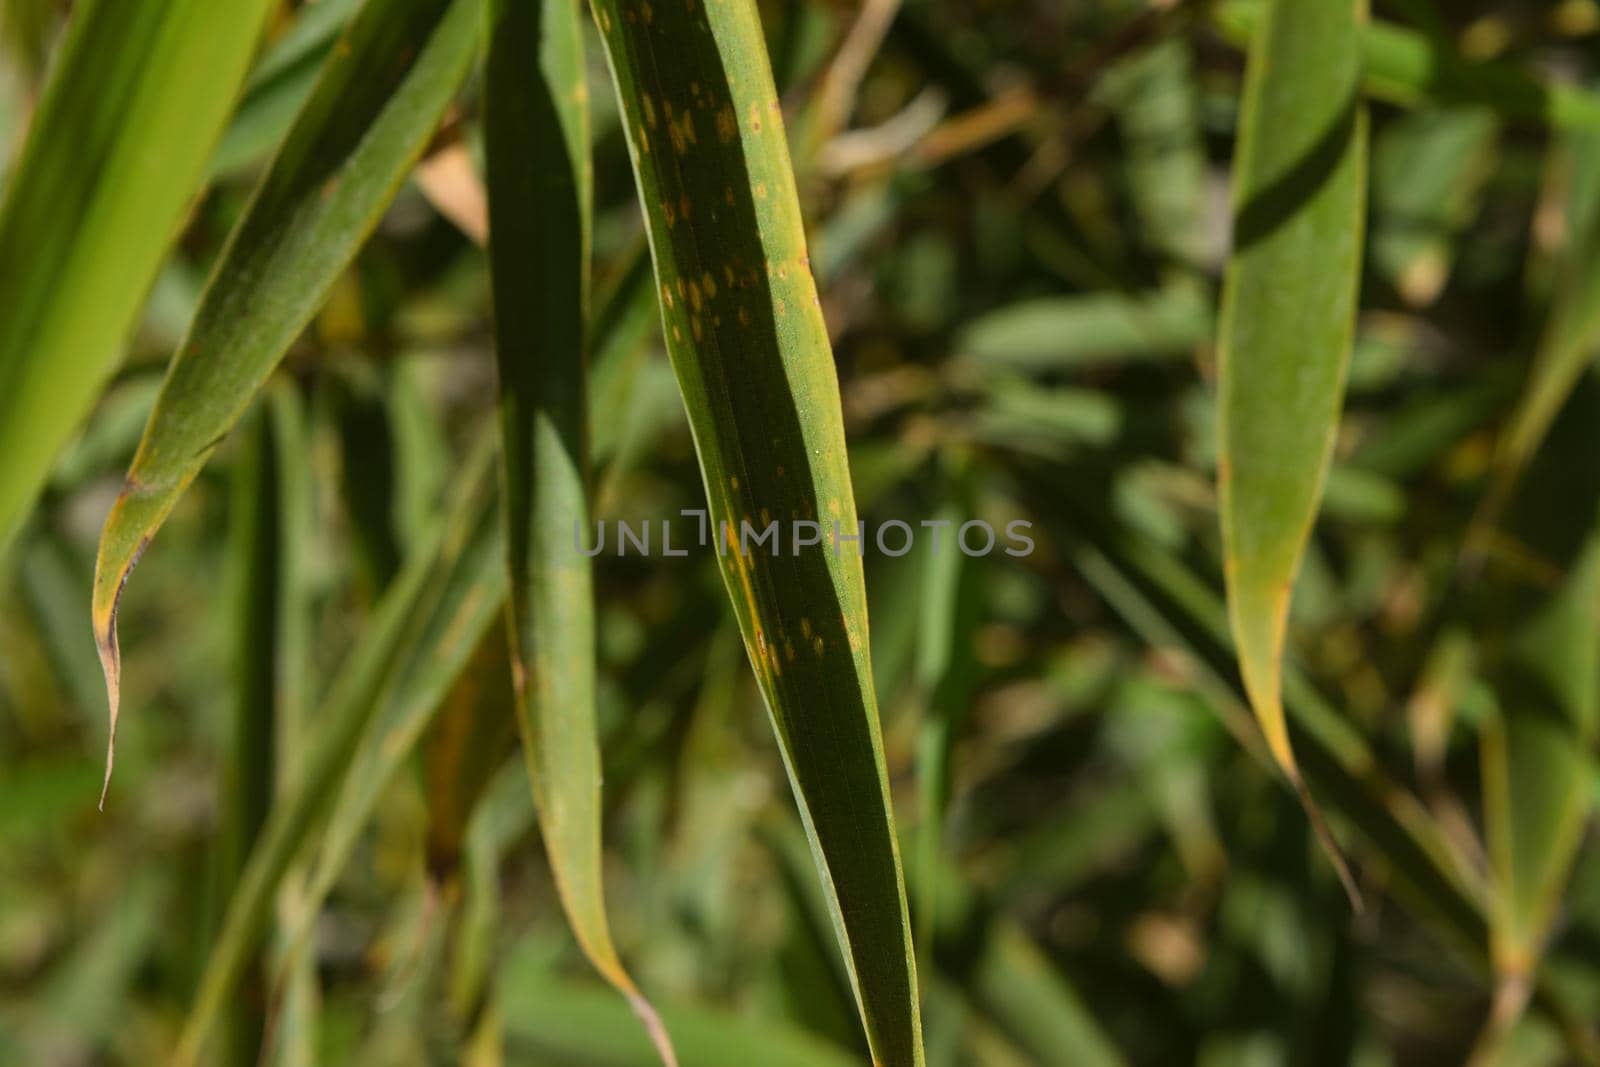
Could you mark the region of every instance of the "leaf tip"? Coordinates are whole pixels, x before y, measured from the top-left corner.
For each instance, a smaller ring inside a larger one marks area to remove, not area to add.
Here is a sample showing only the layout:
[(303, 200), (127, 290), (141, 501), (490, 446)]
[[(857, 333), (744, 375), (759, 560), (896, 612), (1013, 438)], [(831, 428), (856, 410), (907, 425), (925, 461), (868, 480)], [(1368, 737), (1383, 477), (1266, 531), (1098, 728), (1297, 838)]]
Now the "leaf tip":
[(678, 1067), (678, 1063), (672, 1042), (664, 1024), (655, 1008), (637, 989), (630, 987), (622, 990), (631, 1008), (642, 1023), (653, 1046), (664, 1067)]
[(1364, 899), (1353, 873), (1343, 853), (1299, 773), (1296, 769), (1291, 774), (1291, 781), (1300, 804), (1322, 849), (1327, 857), (1346, 895), (1355, 916), (1359, 917), (1365, 914)]
[(149, 544), (149, 536), (142, 537), (123, 564), (107, 569), (103, 540), (94, 583), (92, 616), (96, 647), (105, 682), (108, 705), (108, 736), (104, 775), (98, 809), (103, 811), (109, 790), (115, 759), (115, 743), (120, 707), (121, 664), (117, 622), (121, 598), (129, 577)]

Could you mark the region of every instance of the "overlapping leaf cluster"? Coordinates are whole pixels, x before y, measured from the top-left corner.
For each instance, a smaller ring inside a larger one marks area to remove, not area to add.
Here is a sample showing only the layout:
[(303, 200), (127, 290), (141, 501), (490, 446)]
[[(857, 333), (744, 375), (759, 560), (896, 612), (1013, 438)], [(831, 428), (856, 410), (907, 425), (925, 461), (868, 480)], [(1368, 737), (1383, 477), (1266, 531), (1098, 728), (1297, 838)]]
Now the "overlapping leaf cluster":
[[(1510, 2), (1475, 15), (1427, 0), (762, 3), (734, 0), (254, 0), (233, 4), (10, 1), (0, 17), (0, 1014), (0, 1062), (1077, 1065), (1288, 1062), (1546, 1064), (1600, 1060), (1592, 757), (1600, 715), (1600, 454), (1594, 373), (1600, 286), (1600, 7)], [(700, 545), (687, 556), (580, 549), (609, 523), (693, 546), (700, 510), (710, 531), (799, 519), (864, 533), (860, 547)], [(953, 531), (1020, 522), (1031, 552), (967, 552)], [(120, 764), (99, 766), (104, 676)]]

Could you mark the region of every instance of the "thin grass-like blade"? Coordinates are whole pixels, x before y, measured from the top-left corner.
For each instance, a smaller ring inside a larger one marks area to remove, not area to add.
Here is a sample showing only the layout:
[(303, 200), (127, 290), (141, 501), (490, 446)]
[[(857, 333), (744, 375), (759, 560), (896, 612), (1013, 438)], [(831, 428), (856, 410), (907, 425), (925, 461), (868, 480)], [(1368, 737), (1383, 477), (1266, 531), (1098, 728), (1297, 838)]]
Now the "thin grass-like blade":
[[(750, 0), (641, 4), (602, 0), (594, 5), (619, 97), (654, 260), (666, 339), (696, 443), (724, 579), (781, 747), (828, 900), (874, 1060), (887, 1067), (922, 1063), (916, 975), (871, 673), (860, 544), (833, 537), (858, 535), (836, 373), (813, 279), (780, 110), (759, 20)], [(791, 545), (794, 520), (817, 522), (822, 544)], [(751, 544), (741, 534), (772, 529), (783, 550)]]
[[(1490, 948), (1499, 987), (1474, 1063), (1488, 1063), (1524, 1010), (1561, 905), (1594, 800), (1593, 742), (1600, 727), (1600, 512), (1600, 436), (1594, 432), (1600, 412), (1600, 392), (1590, 384), (1574, 396), (1515, 501), (1513, 529), (1519, 543), (1562, 575), (1552, 590), (1514, 580), (1507, 596), (1491, 600), (1495, 615), (1520, 620), (1505, 658), (1494, 673), (1498, 709), (1482, 733), (1483, 809), (1491, 877)], [(1491, 572), (1484, 584), (1489, 595), (1499, 586)]]
[(1281, 669), (1290, 593), (1318, 507), (1332, 452), (1354, 332), (1363, 222), (1366, 120), (1359, 98), (1360, 30), (1365, 17), (1365, 0), (1275, 0), (1255, 32), (1245, 88), (1235, 169), (1235, 246), (1226, 276), (1220, 328), (1219, 490), (1230, 614), (1246, 691), (1275, 760), (1305, 798), (1281, 707)]
[(666, 1032), (622, 965), (607, 923), (602, 876), (600, 756), (596, 730), (596, 646), (591, 559), (578, 549), (576, 531), (589, 529), (586, 350), (592, 174), (583, 38), (577, 0), (488, 0), (485, 129), (495, 336), (498, 372), (513, 671), (523, 748), (545, 846), (564, 911), (587, 958), (634, 1006), (666, 1063), (675, 1062)]
[(1520, 481), (1586, 371), (1593, 366), (1600, 337), (1600, 217), (1593, 212), (1593, 185), (1600, 170), (1600, 134), (1585, 131), (1582, 136), (1569, 139), (1572, 192), (1564, 205), (1570, 224), (1582, 226), (1559, 258), (1560, 273), (1547, 320), (1537, 346), (1522, 393), (1498, 438), (1484, 493), (1464, 540), (1463, 562), (1468, 570), (1476, 570), (1489, 550), (1508, 503), (1516, 493)]
[[(247, 860), (208, 959), (175, 1056), (176, 1064), (197, 1064), (223, 1005), (235, 990), (245, 964), (267, 929), (276, 888), (338, 796), (341, 809), (356, 808), (378, 790), (395, 763), (408, 753), (428, 720), (413, 709), (436, 706), (503, 598), (503, 569), (497, 566), (501, 546), (490, 450), (481, 447), (469, 462), (442, 526), (402, 567), (317, 710), (314, 735), (308, 739), (291, 787), (274, 805)], [(324, 858), (339, 850), (338, 842), (324, 843)], [(359, 823), (356, 816), (345, 814), (341, 823)], [(393, 733), (410, 727), (409, 741)], [(372, 752), (386, 744), (400, 752)], [(475, 613), (480, 629), (470, 628)], [(379, 740), (364, 746), (369, 735)]]
[(382, 215), (464, 75), (476, 43), (477, 5), (471, 0), (371, 0), (348, 29), (229, 241), (187, 335), (174, 358), (123, 488), (105, 524), (97, 560), (92, 615), (111, 707), (106, 779), (109, 786), (120, 692), (120, 659), (116, 627), (117, 605), (131, 569), (175, 503), (240, 415)]
[(78, 5), (0, 210), (0, 434), (0, 547), (12, 538), (60, 450), (96, 398), (121, 353), (122, 344), (204, 174), (205, 164), (236, 99), (266, 17), (276, 5), (270, 0), (245, 0), (221, 5), (210, 0), (96, 0)]
[[(243, 866), (267, 818), (274, 796), (292, 771), (291, 751), (303, 726), (301, 679), (305, 672), (297, 536), (302, 516), (304, 437), (298, 399), (291, 386), (272, 391), (248, 422), (234, 465), (230, 548), (233, 565), (233, 676), (236, 681), (235, 709), (221, 786), (221, 817), (214, 873), (218, 910), (231, 897)], [(236, 1061), (251, 1058), (264, 1033), (263, 982), (257, 982), (250, 996), (236, 998), (228, 1013), (224, 1045)], [(268, 969), (264, 961), (257, 961), (263, 979)], [(310, 978), (302, 969), (296, 980)]]
[(918, 627), (914, 676), (917, 690), (924, 702), (918, 740), (919, 856), (914, 885), (918, 893), (917, 933), (924, 962), (932, 949), (933, 935), (939, 923), (939, 872), (944, 861), (944, 838), (953, 772), (951, 766), (956, 739), (970, 706), (977, 672), (974, 644), (981, 611), (977, 563), (964, 555), (954, 539), (971, 513), (963, 475), (951, 478), (953, 500), (936, 516), (945, 535), (926, 549), (917, 617)]
[[(305, 896), (307, 911), (317, 911), (332, 889), (383, 794), (457, 690), (471, 683), (466, 676), (489, 668), (475, 661), (484, 642), (490, 641), (505, 598), (507, 580), (494, 562), (503, 545), (498, 530), (476, 524), (449, 568), (434, 579), (435, 585), (414, 606), (393, 655), (393, 667), (372, 689), (375, 708), (358, 747), (340, 773), (342, 784), (314, 863)], [(297, 936), (294, 951), (301, 951), (310, 933), (310, 919)], [(474, 505), (489, 516), (498, 514), (489, 498)]]

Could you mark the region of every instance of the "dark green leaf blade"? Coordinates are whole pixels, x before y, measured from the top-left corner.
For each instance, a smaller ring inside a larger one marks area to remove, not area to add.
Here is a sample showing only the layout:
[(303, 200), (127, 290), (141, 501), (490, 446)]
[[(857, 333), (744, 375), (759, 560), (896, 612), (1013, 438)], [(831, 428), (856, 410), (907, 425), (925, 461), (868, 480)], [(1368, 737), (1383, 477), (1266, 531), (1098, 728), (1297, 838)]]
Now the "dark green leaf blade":
[[(594, 5), (620, 101), (640, 198), (647, 218), (667, 344), (693, 430), (723, 576), (781, 747), (834, 919), (873, 1057), (887, 1067), (921, 1064), (923, 1058), (915, 966), (869, 661), (865, 592), (858, 544), (833, 537), (859, 535), (835, 369), (812, 275), (778, 100), (755, 7), (747, 3), (628, 4), (603, 0)], [(747, 545), (741, 534), (774, 528), (785, 543), (794, 520), (818, 523), (823, 543), (777, 550)]]

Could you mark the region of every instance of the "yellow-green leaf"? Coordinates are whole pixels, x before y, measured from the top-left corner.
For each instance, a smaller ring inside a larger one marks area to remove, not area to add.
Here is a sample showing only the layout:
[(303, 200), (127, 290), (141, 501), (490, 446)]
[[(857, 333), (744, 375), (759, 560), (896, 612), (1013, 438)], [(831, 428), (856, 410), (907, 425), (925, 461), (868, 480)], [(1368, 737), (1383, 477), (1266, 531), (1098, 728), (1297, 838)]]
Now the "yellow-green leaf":
[(1335, 437), (1354, 330), (1363, 223), (1366, 120), (1359, 98), (1360, 28), (1365, 16), (1365, 0), (1274, 0), (1257, 27), (1248, 65), (1235, 166), (1235, 247), (1226, 273), (1220, 329), (1219, 489), (1230, 616), (1246, 691), (1275, 760), (1304, 796), (1281, 708), (1281, 674), (1290, 591), (1318, 508)]

